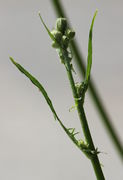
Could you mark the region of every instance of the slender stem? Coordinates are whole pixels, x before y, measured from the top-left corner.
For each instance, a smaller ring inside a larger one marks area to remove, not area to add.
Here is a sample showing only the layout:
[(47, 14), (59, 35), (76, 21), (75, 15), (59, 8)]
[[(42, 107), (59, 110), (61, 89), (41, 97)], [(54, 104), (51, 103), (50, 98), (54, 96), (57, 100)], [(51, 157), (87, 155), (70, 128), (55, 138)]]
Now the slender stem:
[[(65, 65), (67, 72), (67, 74), (69, 79), (73, 94), (74, 99), (77, 106), (78, 113), (80, 120), (81, 124), (84, 134), (86, 141), (89, 145), (89, 149), (94, 150), (92, 151), (96, 151), (94, 145), (91, 135), (87, 121), (85, 114), (84, 109), (82, 105), (82, 100), (79, 100), (79, 99), (76, 89), (75, 84), (71, 70), (71, 66), (69, 60), (67, 60), (67, 55), (66, 57)], [(97, 155), (96, 152), (92, 159), (91, 160), (96, 176), (98, 180), (103, 180), (105, 179), (103, 174), (99, 160)]]
[[(102, 122), (103, 122), (106, 128), (108, 133), (109, 133), (110, 137), (116, 148), (122, 160), (123, 160), (123, 147), (121, 143), (117, 133), (115, 129), (107, 112), (100, 97), (93, 81), (91, 77), (91, 80), (89, 86), (90, 93), (93, 100), (99, 113), (102, 118)], [(71, 44), (75, 57), (76, 61), (75, 61), (81, 74), (81, 76), (84, 76), (85, 74), (85, 67), (83, 57), (79, 50), (78, 46), (76, 41), (75, 40), (71, 42)], [(66, 17), (64, 10), (60, 1), (58, 0), (52, 0), (52, 4), (54, 5), (57, 15), (61, 17)]]

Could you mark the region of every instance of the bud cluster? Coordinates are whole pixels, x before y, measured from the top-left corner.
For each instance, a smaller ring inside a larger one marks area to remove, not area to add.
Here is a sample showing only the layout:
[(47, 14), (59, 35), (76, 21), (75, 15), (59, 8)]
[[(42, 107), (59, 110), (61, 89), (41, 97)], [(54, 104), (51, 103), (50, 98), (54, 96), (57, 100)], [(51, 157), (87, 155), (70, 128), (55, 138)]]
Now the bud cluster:
[(52, 36), (53, 35), (55, 39), (56, 40), (52, 42), (52, 47), (56, 48), (57, 49), (61, 47), (67, 49), (70, 41), (74, 38), (75, 34), (76, 33), (72, 30), (68, 28), (67, 22), (66, 18), (58, 18), (56, 21), (56, 29), (53, 29), (51, 32)]

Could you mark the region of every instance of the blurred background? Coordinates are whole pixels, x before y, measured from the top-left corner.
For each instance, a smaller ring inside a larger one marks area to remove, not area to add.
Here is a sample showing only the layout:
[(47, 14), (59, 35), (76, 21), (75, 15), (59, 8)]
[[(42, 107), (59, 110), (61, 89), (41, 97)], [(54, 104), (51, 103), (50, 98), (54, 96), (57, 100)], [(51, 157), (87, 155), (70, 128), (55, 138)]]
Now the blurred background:
[[(76, 111), (69, 112), (69, 108), (74, 105), (71, 91), (64, 67), (60, 62), (55, 50), (51, 46), (51, 41), (39, 19), (38, 14), (40, 10), (43, 19), (51, 30), (54, 26), (56, 18), (54, 9), (50, 0), (23, 0), (19, 1), (15, 0), (0, 0), (0, 80), (1, 84), (0, 89), (0, 180), (71, 180), (88, 179), (96, 180), (90, 161), (76, 148), (63, 131), (57, 122), (54, 121), (52, 114), (43, 97), (37, 89), (32, 85), (30, 81), (17, 70), (9, 60), (10, 55), (35, 76), (39, 79), (47, 91), (54, 104), (56, 111), (67, 127), (76, 127), (76, 130), (81, 131), (80, 135), (83, 137), (78, 117)], [(95, 21), (93, 40), (93, 60), (92, 75), (95, 81), (98, 90), (112, 119), (114, 125), (120, 138), (123, 139), (123, 123), (122, 119), (123, 107), (123, 1), (105, 0), (101, 1), (93, 0), (61, 0), (64, 6), (72, 26), (76, 32), (76, 38), (78, 41), (84, 57), (87, 58), (87, 52), (88, 34), (93, 14), (97, 7), (99, 11)], [(102, 152), (99, 156), (101, 161), (106, 179), (110, 180), (123, 179), (122, 163), (106, 131), (91, 99), (88, 93), (85, 102), (85, 108), (91, 132), (96, 146)], [(75, 75), (76, 81), (81, 79), (79, 75)]]

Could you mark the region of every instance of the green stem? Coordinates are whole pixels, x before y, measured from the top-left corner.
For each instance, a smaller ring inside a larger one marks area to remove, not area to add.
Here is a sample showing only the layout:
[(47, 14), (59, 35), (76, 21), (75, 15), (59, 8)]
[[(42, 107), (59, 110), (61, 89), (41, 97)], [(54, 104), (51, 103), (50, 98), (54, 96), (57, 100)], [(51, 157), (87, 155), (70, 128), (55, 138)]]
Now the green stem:
[[(123, 161), (123, 147), (121, 143), (117, 133), (115, 129), (107, 112), (99, 95), (94, 83), (91, 77), (91, 80), (89, 84), (89, 88), (91, 96), (96, 106), (99, 113), (102, 118), (102, 120), (111, 138), (111, 139), (115, 146), (118, 152), (122, 159)], [(76, 62), (76, 63), (81, 74), (81, 76), (84, 76), (85, 74), (85, 67), (83, 57), (80, 52), (77, 44), (75, 40), (71, 42), (71, 45), (75, 56)], [(66, 17), (64, 10), (62, 6), (62, 5), (59, 0), (52, 0), (52, 4), (54, 5), (57, 15), (61, 17)]]
[[(74, 99), (77, 106), (78, 113), (80, 120), (83, 131), (86, 141), (89, 145), (89, 149), (93, 150), (92, 151), (96, 152), (94, 145), (91, 135), (87, 121), (85, 114), (84, 109), (82, 105), (82, 100), (79, 99), (76, 88), (75, 84), (71, 70), (71, 66), (69, 60), (67, 60), (67, 56), (66, 54), (65, 68), (66, 66), (67, 74), (69, 79), (73, 94)], [(97, 154), (95, 153), (95, 154), (91, 160), (96, 176), (98, 180), (103, 180), (105, 179), (103, 174), (99, 160)]]

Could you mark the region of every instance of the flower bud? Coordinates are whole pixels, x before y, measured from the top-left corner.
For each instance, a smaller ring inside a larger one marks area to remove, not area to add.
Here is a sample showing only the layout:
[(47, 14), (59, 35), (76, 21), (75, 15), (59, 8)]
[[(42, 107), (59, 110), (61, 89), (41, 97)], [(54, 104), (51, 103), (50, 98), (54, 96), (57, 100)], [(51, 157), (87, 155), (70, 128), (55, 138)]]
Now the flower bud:
[(87, 149), (88, 147), (88, 146), (87, 142), (85, 142), (81, 139), (79, 140), (78, 141), (78, 145), (83, 149)]
[(68, 29), (65, 31), (65, 35), (70, 39), (73, 39), (75, 35), (75, 31), (71, 30), (72, 29)]
[(66, 18), (58, 18), (56, 22), (56, 29), (64, 34), (65, 31), (67, 27), (67, 22)]
[(67, 48), (69, 44), (69, 38), (68, 40), (67, 36), (63, 35), (62, 38), (62, 43), (65, 48)]
[(62, 33), (60, 31), (56, 30), (52, 30), (51, 33), (59, 44), (62, 38)]
[(57, 44), (54, 40), (52, 43), (52, 47), (58, 49), (59, 47), (58, 42)]

